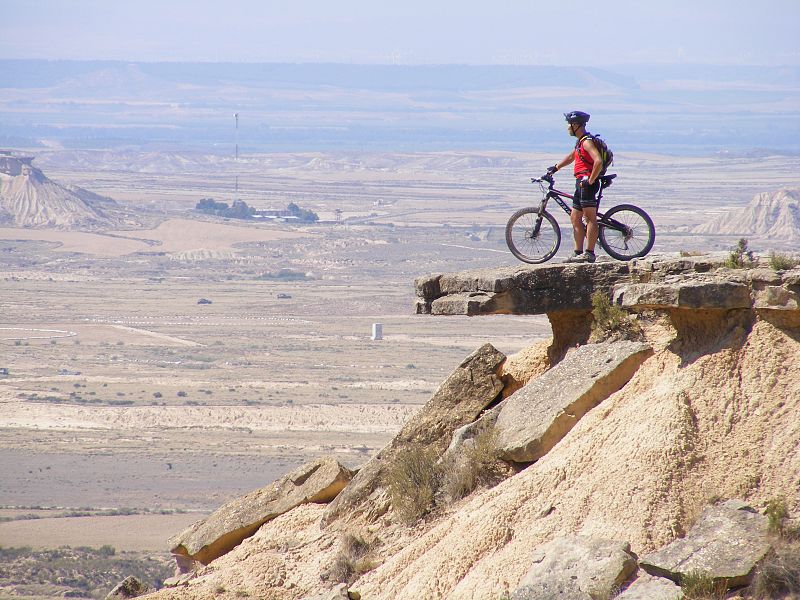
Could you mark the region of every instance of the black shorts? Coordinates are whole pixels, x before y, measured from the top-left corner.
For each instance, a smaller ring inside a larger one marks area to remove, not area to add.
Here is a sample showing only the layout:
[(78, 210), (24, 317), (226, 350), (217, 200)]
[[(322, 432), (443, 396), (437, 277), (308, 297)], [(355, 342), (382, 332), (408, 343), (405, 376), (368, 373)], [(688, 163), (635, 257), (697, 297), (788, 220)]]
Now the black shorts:
[(586, 207), (591, 207), (598, 208), (599, 202), (596, 198), (600, 185), (599, 180), (590, 186), (583, 188), (579, 185), (580, 179), (577, 179), (575, 192), (572, 207), (573, 209), (581, 210)]

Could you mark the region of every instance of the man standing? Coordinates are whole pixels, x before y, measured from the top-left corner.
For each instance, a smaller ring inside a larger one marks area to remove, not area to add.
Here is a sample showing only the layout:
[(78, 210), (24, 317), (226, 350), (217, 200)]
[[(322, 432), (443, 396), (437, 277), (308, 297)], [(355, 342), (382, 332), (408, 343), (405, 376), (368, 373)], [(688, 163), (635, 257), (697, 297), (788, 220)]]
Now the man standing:
[[(572, 111), (564, 115), (567, 122), (569, 135), (578, 138), (574, 150), (547, 171), (552, 174), (567, 165), (574, 162), (574, 175), (576, 179), (576, 186), (570, 219), (572, 223), (575, 246), (574, 255), (566, 260), (568, 262), (595, 262), (596, 258), (594, 251), (598, 236), (597, 212), (598, 204), (596, 197), (600, 184), (598, 180), (602, 169), (602, 158), (591, 136), (585, 128), (591, 115), (580, 111)], [(584, 252), (584, 242), (586, 242), (586, 249)]]

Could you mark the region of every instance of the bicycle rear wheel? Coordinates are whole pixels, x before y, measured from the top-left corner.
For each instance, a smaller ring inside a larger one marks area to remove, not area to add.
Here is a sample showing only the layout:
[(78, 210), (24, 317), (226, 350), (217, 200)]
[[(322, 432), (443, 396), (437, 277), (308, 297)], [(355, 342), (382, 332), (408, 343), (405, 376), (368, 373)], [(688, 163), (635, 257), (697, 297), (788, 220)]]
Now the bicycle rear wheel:
[[(599, 243), (606, 253), (616, 259), (625, 261), (644, 256), (649, 253), (655, 242), (655, 227), (649, 215), (642, 209), (634, 205), (622, 204), (610, 209), (598, 223), (599, 227)], [(613, 226), (609, 226), (604, 223), (609, 221)]]
[(545, 262), (555, 255), (560, 245), (561, 233), (558, 224), (552, 215), (544, 211), (540, 217), (538, 208), (528, 207), (520, 210), (513, 214), (506, 225), (505, 233), (507, 245), (514, 256), (525, 263), (536, 264)]

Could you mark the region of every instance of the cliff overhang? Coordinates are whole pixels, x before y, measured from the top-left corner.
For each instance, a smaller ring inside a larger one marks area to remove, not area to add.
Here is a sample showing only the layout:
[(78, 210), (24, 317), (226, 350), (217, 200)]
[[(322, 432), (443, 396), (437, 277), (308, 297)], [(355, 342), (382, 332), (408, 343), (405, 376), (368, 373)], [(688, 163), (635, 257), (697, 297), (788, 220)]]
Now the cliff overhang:
[(652, 309), (693, 309), (716, 310), (749, 309), (797, 314), (800, 309), (800, 267), (787, 271), (777, 271), (764, 266), (748, 269), (731, 269), (723, 267), (723, 259), (710, 257), (690, 258), (676, 258), (669, 256), (623, 262), (612, 261), (590, 264), (566, 264), (538, 265), (432, 274), (415, 279), (416, 297), (415, 312), (419, 314), (472, 316), (498, 314), (533, 315), (592, 311), (592, 294), (599, 290), (609, 293), (616, 304), (632, 311)]

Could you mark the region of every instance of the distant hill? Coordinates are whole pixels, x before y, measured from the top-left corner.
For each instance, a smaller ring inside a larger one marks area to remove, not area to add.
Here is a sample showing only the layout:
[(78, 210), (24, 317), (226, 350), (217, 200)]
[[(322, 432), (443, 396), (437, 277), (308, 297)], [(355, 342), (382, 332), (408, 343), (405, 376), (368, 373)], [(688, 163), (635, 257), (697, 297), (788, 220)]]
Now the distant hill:
[(113, 200), (74, 186), (65, 187), (47, 178), (42, 171), (32, 165), (33, 157), (18, 156), (5, 152), (0, 155), (0, 223), (19, 227), (73, 229), (94, 229), (121, 225), (117, 218), (108, 214), (105, 209), (116, 204)]
[(789, 241), (800, 241), (800, 188), (785, 188), (777, 191), (757, 194), (744, 209), (733, 210), (693, 229), (693, 233), (712, 234), (720, 234), (764, 237)]
[[(405, 152), (456, 150), (562, 151), (565, 140), (562, 112), (579, 109), (592, 113), (591, 131), (603, 134), (615, 150), (696, 154), (723, 152), (743, 153), (758, 148), (774, 153), (798, 153), (800, 146), (795, 130), (778, 124), (798, 119), (796, 104), (800, 67), (669, 65), (616, 65), (604, 69), (537, 65), (386, 65), (251, 63), (152, 63), (111, 61), (0, 60), (0, 145), (30, 148), (173, 150), (233, 155), (236, 134), (242, 152), (378, 151)], [(724, 128), (708, 116), (717, 113), (724, 106)], [(234, 132), (234, 114), (240, 115), (238, 132)]]

